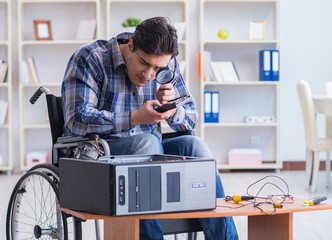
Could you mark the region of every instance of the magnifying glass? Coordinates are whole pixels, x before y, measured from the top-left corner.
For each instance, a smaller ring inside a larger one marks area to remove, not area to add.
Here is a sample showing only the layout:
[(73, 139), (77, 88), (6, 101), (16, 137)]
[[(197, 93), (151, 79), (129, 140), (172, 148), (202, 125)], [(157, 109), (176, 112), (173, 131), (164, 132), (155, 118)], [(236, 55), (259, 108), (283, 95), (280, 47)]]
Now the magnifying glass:
[(158, 72), (156, 76), (156, 81), (160, 84), (166, 84), (170, 83), (174, 84), (178, 78), (175, 76), (177, 76), (176, 71), (176, 63), (174, 63), (175, 67), (173, 67), (173, 70), (170, 66), (166, 66), (168, 67), (162, 69), (159, 71)]

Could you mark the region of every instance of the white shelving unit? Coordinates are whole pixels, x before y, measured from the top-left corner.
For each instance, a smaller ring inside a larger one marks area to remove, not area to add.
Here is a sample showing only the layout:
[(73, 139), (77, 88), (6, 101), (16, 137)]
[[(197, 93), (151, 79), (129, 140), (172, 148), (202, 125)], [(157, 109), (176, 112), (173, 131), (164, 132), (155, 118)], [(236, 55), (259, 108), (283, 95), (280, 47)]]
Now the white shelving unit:
[(7, 118), (5, 124), (0, 124), (0, 144), (0, 171), (6, 171), (10, 172), (13, 168), (12, 147), (12, 124), (13, 126), (12, 111), (13, 106), (12, 103), (12, 51), (12, 39), (11, 41), (12, 32), (11, 13), (12, 9), (11, 4), (11, 0), (0, 0), (0, 59), (2, 59), (8, 64), (8, 68), (6, 80), (4, 83), (0, 83), (0, 101), (8, 101), (8, 107)]
[[(18, 5), (18, 57), (20, 73), (19, 76), (19, 106), (20, 120), (19, 124), (20, 128), (20, 166), (21, 170), (27, 170), (26, 159), (27, 154), (31, 152), (47, 152), (49, 161), (51, 160), (51, 137), (47, 114), (46, 100), (44, 96), (33, 105), (28, 102), (33, 93), (41, 86), (48, 87), (55, 95), (60, 95), (60, 88), (67, 63), (73, 52), (82, 45), (92, 41), (93, 40), (75, 40), (75, 36), (81, 20), (96, 20), (96, 38), (100, 37), (100, 0), (19, 0)], [(40, 82), (38, 84), (34, 83), (23, 83), (22, 62), (30, 57), (34, 58)], [(50, 20), (53, 40), (35, 40), (33, 20)]]
[[(280, 111), (280, 81), (259, 81), (259, 51), (265, 49), (280, 49), (279, 34), (279, 0), (200, 0), (200, 46), (201, 52), (207, 51), (211, 52), (211, 61), (233, 61), (241, 81), (232, 83), (205, 81), (202, 73), (201, 80), (201, 136), (208, 144), (217, 162), (218, 169), (282, 169), (282, 163), (280, 153), (280, 124), (281, 120)], [(235, 148), (255, 148), (262, 151), (263, 165), (228, 165), (228, 151)], [(204, 91), (216, 91), (220, 92), (219, 117), (219, 123), (204, 123)], [(258, 19), (266, 21), (266, 28), (264, 40), (249, 40), (249, 29), (250, 21)], [(274, 116), (277, 121), (267, 124), (252, 124), (244, 123), (245, 116)], [(218, 38), (217, 33), (219, 29), (228, 29), (230, 33), (229, 38), (225, 40)]]
[[(189, 61), (188, 34), (188, 1), (184, 0), (107, 0), (106, 7), (106, 32), (107, 38), (113, 37), (122, 32), (133, 31), (122, 27), (122, 22), (129, 17), (139, 18), (143, 20), (151, 17), (160, 16), (168, 17), (173, 24), (180, 22), (185, 23), (185, 29), (182, 39), (179, 38), (179, 54), (177, 58), (181, 64), (183, 62), (185, 67), (183, 73), (184, 80), (189, 79), (189, 69), (188, 65)], [(162, 123), (163, 132), (173, 131), (166, 123)], [(185, 81), (188, 88), (190, 87), (190, 81)]]

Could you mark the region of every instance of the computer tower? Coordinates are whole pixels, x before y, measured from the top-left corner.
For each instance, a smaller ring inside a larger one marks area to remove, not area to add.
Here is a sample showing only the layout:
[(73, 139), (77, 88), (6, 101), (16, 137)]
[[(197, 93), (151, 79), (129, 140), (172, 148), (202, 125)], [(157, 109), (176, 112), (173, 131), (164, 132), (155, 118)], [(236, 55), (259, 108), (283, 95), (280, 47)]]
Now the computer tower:
[(215, 160), (167, 155), (118, 155), (120, 156), (105, 157), (101, 158), (97, 161), (66, 158), (60, 159), (59, 169), (60, 173), (60, 206), (75, 210), (106, 215), (126, 215), (173, 212), (214, 209), (216, 206), (216, 167)]

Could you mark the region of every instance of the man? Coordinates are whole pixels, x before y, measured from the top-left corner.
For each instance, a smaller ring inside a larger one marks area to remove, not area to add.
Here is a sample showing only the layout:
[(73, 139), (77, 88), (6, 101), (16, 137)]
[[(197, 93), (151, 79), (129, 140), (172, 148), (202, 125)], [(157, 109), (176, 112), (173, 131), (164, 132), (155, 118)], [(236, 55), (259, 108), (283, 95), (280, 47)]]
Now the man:
[[(110, 148), (112, 155), (129, 154), (168, 154), (212, 158), (211, 153), (204, 142), (199, 138), (195, 136), (186, 135), (162, 141), (160, 120), (166, 120), (170, 127), (177, 131), (190, 130), (194, 129), (198, 116), (194, 99), (190, 97), (188, 102), (176, 108), (160, 113), (154, 109), (177, 97), (190, 95), (179, 69), (179, 64), (175, 58), (178, 54), (177, 35), (175, 29), (165, 17), (156, 17), (145, 20), (137, 26), (134, 33), (123, 33), (108, 41), (102, 40), (81, 47), (70, 59), (66, 71), (62, 87), (63, 105), (65, 120), (65, 134), (72, 136), (83, 136), (89, 133), (97, 133), (109, 141)], [(216, 219), (199, 219), (207, 239), (238, 239), (236, 229), (232, 218), (220, 218)], [(140, 233), (140, 239), (163, 239), (163, 235), (159, 220), (141, 220)], [(217, 197), (225, 197), (221, 181), (218, 173), (217, 178)]]

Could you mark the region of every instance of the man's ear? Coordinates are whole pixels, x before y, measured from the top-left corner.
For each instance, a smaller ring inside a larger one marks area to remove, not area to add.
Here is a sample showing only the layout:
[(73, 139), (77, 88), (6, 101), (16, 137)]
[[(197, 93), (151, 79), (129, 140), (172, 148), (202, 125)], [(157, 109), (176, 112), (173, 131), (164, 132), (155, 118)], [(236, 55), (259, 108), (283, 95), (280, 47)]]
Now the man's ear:
[(132, 52), (134, 48), (133, 43), (133, 39), (131, 39), (128, 41), (128, 45), (127, 45), (130, 52)]

